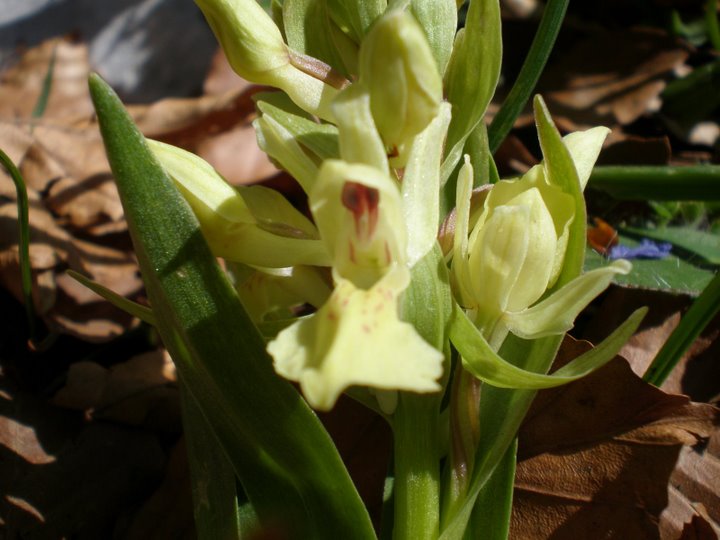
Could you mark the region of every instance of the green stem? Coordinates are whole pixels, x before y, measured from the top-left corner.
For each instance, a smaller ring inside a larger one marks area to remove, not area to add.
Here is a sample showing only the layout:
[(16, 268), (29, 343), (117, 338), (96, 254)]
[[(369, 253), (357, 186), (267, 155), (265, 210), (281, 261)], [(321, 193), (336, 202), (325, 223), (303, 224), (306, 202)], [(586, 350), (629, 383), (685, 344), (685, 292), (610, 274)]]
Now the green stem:
[(543, 15), (527, 56), (513, 87), (492, 122), (488, 130), (490, 151), (494, 153), (498, 148), (511, 129), (516, 119), (529, 99), (546, 64), (555, 42), (564, 18), (570, 0), (549, 0), (544, 10)]
[(0, 161), (12, 178), (15, 185), (17, 197), (19, 240), (19, 261), (21, 276), (21, 285), (29, 333), (31, 341), (35, 342), (37, 337), (37, 330), (36, 315), (32, 295), (32, 273), (29, 254), (30, 233), (29, 228), (29, 205), (26, 185), (20, 172), (4, 151), (0, 150)]
[(643, 377), (645, 381), (657, 386), (661, 386), (677, 364), (683, 355), (707, 325), (720, 310), (720, 273), (717, 273), (713, 279), (694, 302), (658, 353)]
[(594, 169), (589, 181), (589, 186), (606, 192), (618, 199), (633, 200), (720, 200), (720, 165), (702, 165), (684, 167), (652, 166), (601, 166)]
[(706, 17), (705, 16), (707, 34), (710, 42), (716, 51), (720, 51), (720, 23), (718, 22), (717, 9), (717, 0), (707, 0), (705, 5)]
[(395, 470), (394, 492), (395, 502), (394, 528), (393, 535), (394, 540), (431, 540), (438, 538), (440, 521), (439, 510), (439, 451), (437, 444), (439, 439), (438, 426), (437, 399), (433, 396), (425, 396), (402, 394), (394, 418), (395, 452), (394, 450)]

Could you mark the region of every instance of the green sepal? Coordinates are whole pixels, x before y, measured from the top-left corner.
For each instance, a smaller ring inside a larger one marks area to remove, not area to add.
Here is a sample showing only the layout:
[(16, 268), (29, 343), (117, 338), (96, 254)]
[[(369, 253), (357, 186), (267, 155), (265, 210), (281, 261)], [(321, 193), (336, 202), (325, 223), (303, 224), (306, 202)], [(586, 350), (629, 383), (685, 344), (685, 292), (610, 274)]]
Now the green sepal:
[(537, 389), (550, 388), (571, 382), (585, 376), (600, 367), (615, 356), (622, 346), (633, 334), (647, 310), (643, 308), (636, 311), (604, 341), (591, 350), (585, 353), (551, 375), (545, 375), (524, 370), (508, 362), (496, 353), (460, 307), (456, 303), (449, 329), (451, 341), (462, 357), (463, 366), (476, 377), (498, 388)]
[(199, 225), (191, 210), (155, 158), (114, 92), (95, 74), (90, 79), (90, 89), (110, 163), (116, 180), (147, 291), (157, 319), (158, 329), (176, 364), (180, 378), (185, 382), (230, 460), (262, 523), (283, 526), (299, 536), (317, 538), (373, 538), (374, 534), (369, 517), (329, 436), (291, 385), (274, 374), (261, 337), (242, 307), (232, 287), (203, 238)]
[(539, 140), (543, 155), (543, 164), (545, 177), (550, 185), (557, 186), (574, 199), (574, 217), (569, 226), (567, 244), (563, 265), (555, 285), (555, 290), (581, 274), (584, 262), (586, 239), (586, 213), (585, 202), (579, 176), (571, 154), (554, 124), (547, 108), (541, 96), (537, 95), (534, 100), (535, 118)]

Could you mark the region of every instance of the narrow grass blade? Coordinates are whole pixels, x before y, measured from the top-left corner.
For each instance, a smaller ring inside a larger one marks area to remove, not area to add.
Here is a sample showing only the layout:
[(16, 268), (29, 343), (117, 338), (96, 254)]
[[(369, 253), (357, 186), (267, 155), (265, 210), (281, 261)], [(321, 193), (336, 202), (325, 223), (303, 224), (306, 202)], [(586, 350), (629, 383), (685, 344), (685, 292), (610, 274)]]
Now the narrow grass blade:
[(553, 47), (563, 21), (570, 0), (549, 0), (545, 6), (541, 21), (534, 38), (529, 52), (522, 66), (519, 74), (511, 90), (500, 109), (494, 118), (488, 130), (491, 152), (495, 152), (511, 129), (516, 119), (529, 99), (546, 64)]
[(617, 199), (628, 200), (690, 200), (707, 201), (720, 200), (720, 165), (700, 165), (676, 167), (664, 166), (660, 167), (650, 166), (601, 166), (594, 169), (589, 181), (589, 187), (605, 191)]
[(15, 185), (17, 197), (19, 239), (18, 243), (21, 278), (21, 285), (27, 322), (31, 341), (36, 341), (37, 337), (38, 325), (32, 295), (32, 272), (29, 254), (30, 233), (29, 228), (29, 204), (26, 186), (21, 173), (4, 151), (0, 150), (0, 162), (9, 173)]
[(695, 301), (687, 312), (682, 318), (678, 326), (672, 333), (657, 355), (643, 377), (645, 381), (657, 386), (661, 386), (680, 360), (683, 355), (707, 325), (720, 310), (720, 273), (717, 273), (713, 279)]

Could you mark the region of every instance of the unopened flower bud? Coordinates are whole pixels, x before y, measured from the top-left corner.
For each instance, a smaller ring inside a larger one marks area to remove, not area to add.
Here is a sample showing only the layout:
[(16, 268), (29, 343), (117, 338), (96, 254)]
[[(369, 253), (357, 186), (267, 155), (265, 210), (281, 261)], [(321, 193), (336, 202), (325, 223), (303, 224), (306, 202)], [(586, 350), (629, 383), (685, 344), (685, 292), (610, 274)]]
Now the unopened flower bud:
[[(309, 112), (327, 120), (333, 119), (330, 104), (338, 90), (305, 70), (300, 69), (293, 64), (303, 61), (303, 56), (289, 50), (283, 39), (281, 32), (270, 17), (255, 0), (196, 0), (222, 47), (233, 70), (242, 77), (252, 82), (276, 87), (285, 91), (296, 104)], [(315, 59), (305, 58), (305, 63)]]
[(442, 98), (442, 81), (430, 47), (422, 29), (411, 14), (400, 10), (393, 10), (378, 19), (363, 41), (360, 50), (360, 82), (369, 88), (372, 114), (379, 132), (391, 156), (401, 154), (409, 147), (413, 137), (422, 131), (437, 114)]

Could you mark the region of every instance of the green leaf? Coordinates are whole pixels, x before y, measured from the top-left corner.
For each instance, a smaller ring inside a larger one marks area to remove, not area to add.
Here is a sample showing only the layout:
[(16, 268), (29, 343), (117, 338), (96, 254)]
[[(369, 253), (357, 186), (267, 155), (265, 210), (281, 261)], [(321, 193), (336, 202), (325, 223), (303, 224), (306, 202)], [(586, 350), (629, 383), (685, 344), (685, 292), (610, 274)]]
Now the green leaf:
[(543, 10), (541, 21), (537, 29), (530, 48), (516, 80), (501, 107), (495, 116), (488, 130), (490, 151), (495, 152), (511, 129), (515, 121), (524, 108), (538, 81), (553, 48), (554, 44), (563, 22), (570, 0), (548, 0)]
[(622, 227), (620, 230), (633, 236), (643, 238), (648, 238), (659, 241), (669, 242), (676, 246), (693, 254), (699, 255), (708, 263), (715, 265), (720, 265), (720, 235), (703, 231), (690, 227), (670, 227), (655, 229), (644, 228)]
[(478, 495), (469, 525), (469, 537), (487, 540), (507, 540), (510, 526), (517, 455), (517, 438), (509, 448)]
[(544, 389), (568, 383), (583, 377), (595, 370), (615, 356), (621, 347), (633, 333), (643, 317), (645, 310), (638, 310), (599, 345), (576, 359), (551, 375), (545, 375), (524, 370), (508, 362), (492, 349), (481, 333), (473, 324), (461, 308), (456, 303), (450, 326), (450, 340), (462, 356), (463, 366), (474, 375), (487, 383), (500, 388), (533, 389)]
[[(443, 528), (440, 540), (454, 540), (463, 538), (466, 525), (470, 519), (477, 496), (500, 462), (514, 439), (518, 429), (535, 395), (535, 390), (511, 390), (496, 387), (491, 384), (483, 387), (480, 406), (481, 416), (482, 436), (477, 450), (471, 486), (465, 502), (458, 512), (449, 516), (443, 516)], [(636, 330), (647, 310), (643, 307), (633, 313), (627, 320), (596, 347), (581, 355), (549, 377), (564, 377), (590, 372), (611, 359)], [(499, 352), (509, 360), (508, 364), (525, 373), (525, 369), (541, 372), (546, 372), (556, 355), (563, 336), (555, 336), (529, 341), (510, 335)], [(451, 326), (451, 339), (455, 329)], [(468, 319), (466, 324), (473, 325)]]
[[(242, 538), (236, 486), (236, 480), (232, 464), (225, 453), (217, 451), (219, 443), (209, 423), (203, 414), (197, 402), (188, 390), (185, 384), (181, 382), (180, 387), (184, 438), (187, 452), (194, 506), (193, 511), (198, 539), (235, 538)], [(257, 525), (257, 517), (253, 515), (251, 520)]]
[(646, 381), (659, 387), (665, 380), (680, 360), (683, 355), (718, 312), (720, 308), (720, 273), (717, 273), (711, 282), (705, 289), (682, 318), (679, 324), (658, 353), (643, 377)]
[(21, 279), (21, 286), (25, 311), (31, 341), (36, 341), (39, 322), (35, 309), (32, 294), (32, 270), (29, 252), (30, 235), (29, 220), (29, 204), (26, 185), (23, 177), (19, 170), (4, 151), (0, 149), (0, 164), (5, 168), (12, 178), (16, 190), (18, 223), (18, 251)]
[(75, 271), (67, 269), (66, 273), (71, 277), (83, 285), (114, 305), (114, 306), (152, 326), (157, 326), (157, 322), (154, 314), (151, 308), (142, 305), (123, 297), (111, 290)]
[(368, 515), (331, 440), (317, 419), (290, 384), (276, 376), (264, 348), (263, 340), (246, 314), (233, 289), (204, 240), (194, 215), (156, 160), (115, 94), (96, 74), (90, 77), (90, 89), (112, 170), (116, 180), (145, 284), (157, 318), (159, 331), (176, 364), (180, 378), (194, 397), (231, 462), (262, 523), (284, 526), (294, 534), (315, 538), (374, 538), (374, 533)]
[(481, 120), (495, 91), (500, 74), (502, 47), (500, 9), (498, 0), (474, 0), (470, 5), (467, 15), (465, 28), (458, 32), (445, 76), (447, 100), (452, 104), (452, 119), (448, 133), (445, 162), (443, 164), (443, 184), (447, 181), (460, 159), (465, 141)]
[[(633, 259), (633, 271), (627, 275), (616, 276), (615, 283), (621, 286), (651, 290), (658, 290), (681, 294), (696, 296), (706, 287), (713, 277), (715, 271), (696, 266), (671, 253), (668, 257), (661, 259)], [(608, 260), (593, 250), (588, 248), (586, 252), (585, 272), (608, 265)], [(621, 234), (618, 238), (622, 244), (632, 247), (640, 243)]]

